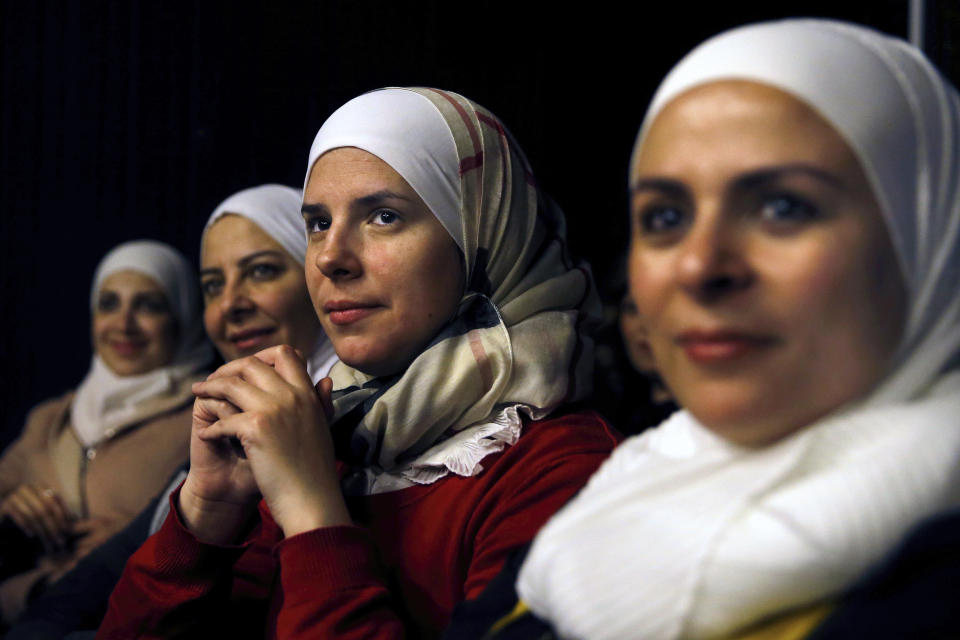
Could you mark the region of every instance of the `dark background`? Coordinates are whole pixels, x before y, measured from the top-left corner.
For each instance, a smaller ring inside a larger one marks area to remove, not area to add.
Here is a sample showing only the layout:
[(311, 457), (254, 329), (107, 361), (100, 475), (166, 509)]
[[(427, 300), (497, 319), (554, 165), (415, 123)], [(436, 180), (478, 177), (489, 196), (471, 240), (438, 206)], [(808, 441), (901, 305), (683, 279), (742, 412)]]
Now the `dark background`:
[[(576, 2), (576, 10), (557, 10), (557, 3), (431, 0), (416, 2), (348, 0), (304, 3), (199, 1), (192, 3), (0, 0), (0, 327), (1, 445), (20, 429), (26, 411), (37, 402), (76, 386), (88, 368), (90, 355), (88, 297), (93, 268), (105, 252), (122, 241), (147, 237), (170, 242), (196, 261), (200, 231), (213, 206), (236, 190), (268, 181), (301, 186), (310, 142), (325, 117), (349, 98), (379, 86), (428, 85), (457, 91), (488, 107), (510, 127), (526, 151), (542, 185), (566, 210), (573, 249), (593, 262), (599, 278), (608, 278), (626, 244), (626, 164), (635, 133), (657, 81), (682, 54), (709, 35), (742, 23), (790, 15), (826, 16), (858, 21), (902, 37), (907, 36), (907, 0), (633, 2), (627, 10), (605, 2)], [(928, 3), (929, 54), (956, 81), (960, 66), (960, 4), (955, 0)]]

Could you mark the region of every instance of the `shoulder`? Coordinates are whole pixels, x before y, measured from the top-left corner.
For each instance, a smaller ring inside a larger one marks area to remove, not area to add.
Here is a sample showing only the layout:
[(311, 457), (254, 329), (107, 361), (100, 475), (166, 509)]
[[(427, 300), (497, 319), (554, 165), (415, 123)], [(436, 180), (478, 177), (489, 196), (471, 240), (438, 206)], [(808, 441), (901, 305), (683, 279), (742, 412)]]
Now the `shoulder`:
[(540, 420), (526, 421), (518, 441), (493, 457), (486, 459), (483, 464), (488, 476), (502, 475), (508, 478), (515, 478), (519, 475), (527, 477), (539, 477), (545, 482), (547, 476), (559, 475), (586, 478), (607, 458), (623, 438), (602, 416), (592, 411), (577, 411), (555, 414)]
[(594, 411), (577, 411), (573, 412), (554, 414), (544, 419), (526, 422), (520, 438), (513, 448), (525, 452), (541, 452), (553, 456), (557, 455), (597, 453), (607, 455), (623, 440), (623, 436), (598, 413)]
[(69, 408), (76, 393), (72, 390), (60, 396), (45, 400), (32, 408), (27, 415), (26, 424), (26, 428), (30, 428), (31, 425), (48, 424), (59, 416), (64, 414)]

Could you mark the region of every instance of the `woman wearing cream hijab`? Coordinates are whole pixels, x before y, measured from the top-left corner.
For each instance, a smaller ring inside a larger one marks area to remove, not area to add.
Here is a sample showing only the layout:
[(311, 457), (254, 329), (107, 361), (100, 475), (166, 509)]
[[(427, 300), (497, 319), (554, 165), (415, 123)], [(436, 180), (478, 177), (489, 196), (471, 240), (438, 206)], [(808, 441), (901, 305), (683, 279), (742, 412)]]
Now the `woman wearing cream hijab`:
[[(691, 638), (727, 636), (784, 612), (833, 601), (921, 520), (955, 505), (960, 495), (960, 288), (960, 103), (956, 92), (913, 47), (859, 26), (828, 21), (790, 20), (741, 27), (707, 41), (682, 60), (663, 81), (644, 120), (631, 160), (631, 292), (646, 320), (659, 371), (685, 410), (619, 448), (578, 496), (540, 532), (519, 574), (518, 594), (535, 615), (550, 622), (562, 638)], [(802, 622), (808, 630), (830, 606), (823, 604)]]

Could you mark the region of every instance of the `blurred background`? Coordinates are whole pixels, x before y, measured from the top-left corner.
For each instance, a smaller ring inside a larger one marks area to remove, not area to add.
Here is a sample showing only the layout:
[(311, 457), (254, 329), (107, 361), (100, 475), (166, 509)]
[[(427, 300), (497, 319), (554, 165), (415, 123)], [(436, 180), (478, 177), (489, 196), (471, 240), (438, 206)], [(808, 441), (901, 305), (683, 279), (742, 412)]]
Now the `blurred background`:
[[(0, 339), (1, 447), (20, 430), (27, 409), (78, 384), (90, 362), (89, 289), (94, 267), (108, 249), (128, 239), (149, 238), (170, 242), (196, 261), (202, 225), (217, 203), (236, 190), (268, 181), (302, 186), (307, 152), (318, 127), (335, 108), (360, 93), (383, 86), (428, 85), (457, 91), (486, 106), (506, 123), (526, 151), (540, 183), (566, 211), (572, 250), (589, 259), (600, 282), (615, 282), (627, 238), (625, 179), (628, 155), (646, 104), (660, 78), (681, 55), (708, 36), (741, 23), (787, 16), (825, 16), (855, 21), (907, 38), (910, 11), (907, 0), (808, 0), (697, 2), (576, 3), (576, 10), (557, 10), (558, 4), (499, 0), (251, 2), (141, 2), (0, 0), (0, 312), (3, 334)], [(960, 73), (960, 1), (927, 0), (922, 28), (929, 55), (956, 84)]]

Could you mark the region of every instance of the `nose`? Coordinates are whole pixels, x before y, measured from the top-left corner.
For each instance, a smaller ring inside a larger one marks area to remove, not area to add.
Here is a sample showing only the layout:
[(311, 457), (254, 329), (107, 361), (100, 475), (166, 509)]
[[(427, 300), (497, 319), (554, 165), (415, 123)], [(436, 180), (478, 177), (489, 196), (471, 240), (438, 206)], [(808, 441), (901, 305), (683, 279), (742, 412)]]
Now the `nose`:
[(676, 272), (680, 284), (693, 296), (704, 301), (712, 301), (748, 288), (755, 278), (746, 253), (746, 244), (738, 220), (726, 220), (717, 216), (711, 220), (698, 216), (697, 222), (693, 225), (682, 242)]
[(138, 330), (136, 309), (133, 304), (126, 304), (122, 309), (122, 314), (123, 328), (125, 333), (136, 333)]
[(362, 273), (362, 262), (360, 258), (361, 247), (357, 245), (360, 241), (348, 226), (333, 224), (316, 246), (312, 245), (309, 249), (314, 256), (313, 261), (315, 265), (324, 276), (333, 281), (353, 279)]

